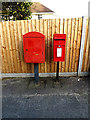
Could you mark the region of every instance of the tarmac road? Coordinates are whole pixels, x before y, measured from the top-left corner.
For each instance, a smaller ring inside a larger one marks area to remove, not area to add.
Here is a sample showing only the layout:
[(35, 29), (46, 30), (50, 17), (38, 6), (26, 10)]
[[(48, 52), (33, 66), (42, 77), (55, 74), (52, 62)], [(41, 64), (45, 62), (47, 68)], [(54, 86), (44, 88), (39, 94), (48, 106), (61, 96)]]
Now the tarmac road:
[[(38, 86), (34, 84), (34, 82), (33, 78), (14, 78), (4, 79), (2, 83), (3, 87), (3, 102), (2, 107), (3, 111), (3, 118), (88, 118), (89, 114), (88, 113), (89, 109), (88, 108), (88, 81), (90, 78), (90, 77), (80, 77), (82, 78), (76, 77), (62, 77), (58, 79), (60, 79), (60, 82), (53, 82), (53, 79), (56, 79), (54, 78), (40, 78), (40, 81)], [(46, 79), (46, 84), (45, 82)]]

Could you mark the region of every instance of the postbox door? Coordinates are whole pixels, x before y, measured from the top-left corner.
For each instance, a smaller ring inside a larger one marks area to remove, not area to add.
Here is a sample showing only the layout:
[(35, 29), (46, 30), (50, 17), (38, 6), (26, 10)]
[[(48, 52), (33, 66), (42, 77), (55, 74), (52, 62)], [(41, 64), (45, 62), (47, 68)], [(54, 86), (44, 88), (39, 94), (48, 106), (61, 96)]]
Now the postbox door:
[(54, 61), (64, 61), (65, 57), (65, 45), (55, 45), (54, 48)]
[(44, 58), (43, 53), (44, 55), (44, 45), (43, 38), (38, 38), (40, 37), (36, 38), (24, 38), (25, 44), (24, 42), (25, 46), (25, 54), (24, 52), (25, 57), (23, 58), (25, 58), (25, 62), (29, 62), (28, 63), (30, 62), (33, 63), (37, 62), (35, 63), (42, 62), (43, 62)]

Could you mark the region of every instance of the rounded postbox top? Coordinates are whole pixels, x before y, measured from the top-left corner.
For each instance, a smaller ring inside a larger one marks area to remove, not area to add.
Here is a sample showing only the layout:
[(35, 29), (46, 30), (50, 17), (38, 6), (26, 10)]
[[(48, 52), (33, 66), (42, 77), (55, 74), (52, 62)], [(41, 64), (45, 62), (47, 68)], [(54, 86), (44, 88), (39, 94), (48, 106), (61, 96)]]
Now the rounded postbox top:
[(42, 33), (33, 31), (34, 32), (29, 32), (23, 35), (24, 39), (25, 38), (33, 37), (31, 38), (35, 37), (34, 38), (40, 37), (44, 38), (45, 37)]

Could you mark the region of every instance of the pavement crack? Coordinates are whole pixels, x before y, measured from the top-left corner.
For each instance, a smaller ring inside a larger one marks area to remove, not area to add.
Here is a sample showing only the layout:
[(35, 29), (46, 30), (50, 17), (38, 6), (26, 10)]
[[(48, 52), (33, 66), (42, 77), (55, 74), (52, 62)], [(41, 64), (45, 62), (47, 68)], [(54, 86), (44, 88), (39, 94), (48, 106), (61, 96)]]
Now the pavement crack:
[(57, 94), (59, 93), (51, 94), (42, 94), (34, 93), (36, 94), (31, 94), (27, 95), (29, 94), (19, 95), (13, 95), (3, 96), (3, 98), (10, 97), (14, 97), (18, 98), (21, 97), (25, 98), (32, 97), (38, 97), (51, 96), (75, 96), (78, 102), (79, 100), (77, 96), (85, 95), (89, 95), (86, 93), (81, 94), (79, 93), (63, 93)]

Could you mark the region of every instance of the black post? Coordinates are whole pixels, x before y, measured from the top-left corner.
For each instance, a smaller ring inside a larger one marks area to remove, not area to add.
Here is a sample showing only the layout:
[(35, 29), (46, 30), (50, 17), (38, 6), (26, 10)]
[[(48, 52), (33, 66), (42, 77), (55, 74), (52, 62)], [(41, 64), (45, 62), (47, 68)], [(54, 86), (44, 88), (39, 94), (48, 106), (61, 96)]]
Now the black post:
[(56, 78), (58, 81), (59, 77), (59, 62), (57, 62), (57, 69)]
[(39, 84), (38, 83), (39, 81), (39, 77), (38, 68), (38, 63), (34, 63), (34, 71), (35, 83)]

